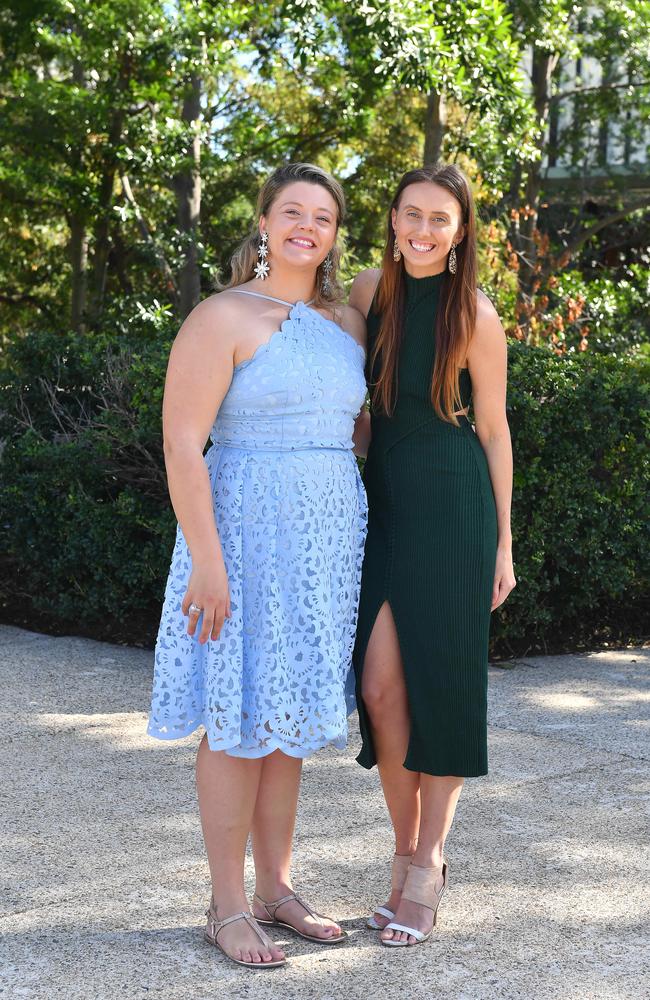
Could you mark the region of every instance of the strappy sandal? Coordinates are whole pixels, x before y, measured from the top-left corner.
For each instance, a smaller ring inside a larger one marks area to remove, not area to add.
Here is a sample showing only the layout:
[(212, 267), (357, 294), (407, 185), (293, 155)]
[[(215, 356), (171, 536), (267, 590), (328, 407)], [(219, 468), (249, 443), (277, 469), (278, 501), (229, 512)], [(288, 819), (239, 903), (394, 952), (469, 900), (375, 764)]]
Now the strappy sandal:
[[(411, 855), (403, 855), (393, 854), (391, 870), (391, 882), (392, 890), (402, 891), (411, 859)], [(379, 914), (385, 917), (390, 921), (394, 918), (395, 913), (383, 905), (375, 908), (367, 921), (366, 926), (371, 929), (376, 930), (381, 930), (385, 929), (385, 925), (381, 927), (375, 920), (374, 914)]]
[[(441, 898), (447, 886), (448, 872), (447, 862), (443, 862), (442, 866), (433, 868), (423, 868), (411, 864), (408, 869), (406, 880), (402, 892), (402, 899), (406, 899), (433, 910), (433, 918), (431, 930), (427, 933), (418, 930), (392, 921), (383, 929), (404, 932), (416, 939), (413, 944), (423, 943), (430, 937), (437, 922), (437, 913)], [(413, 945), (407, 940), (381, 939), (382, 945), (389, 947), (403, 947)]]
[(237, 959), (227, 953), (218, 941), (218, 935), (223, 928), (239, 920), (244, 920), (247, 924), (257, 935), (265, 947), (273, 948), (274, 944), (268, 936), (261, 930), (253, 916), (250, 912), (243, 911), (230, 916), (222, 920), (218, 919), (217, 908), (212, 901), (206, 913), (208, 919), (204, 933), (204, 937), (206, 941), (216, 947), (231, 961), (241, 966), (256, 969), (281, 967), (287, 964), (286, 957), (280, 960), (249, 962)]
[(340, 943), (347, 939), (347, 932), (341, 930), (339, 935), (327, 937), (312, 935), (302, 931), (297, 927), (287, 922), (277, 919), (277, 909), (285, 903), (295, 900), (306, 910), (308, 914), (316, 919), (322, 926), (323, 916), (314, 911), (295, 893), (289, 894), (273, 902), (266, 902), (255, 892), (254, 897), (261, 905), (268, 915), (268, 919), (256, 918), (259, 924), (263, 926), (277, 926), (292, 931), (310, 942), (326, 945), (332, 945)]

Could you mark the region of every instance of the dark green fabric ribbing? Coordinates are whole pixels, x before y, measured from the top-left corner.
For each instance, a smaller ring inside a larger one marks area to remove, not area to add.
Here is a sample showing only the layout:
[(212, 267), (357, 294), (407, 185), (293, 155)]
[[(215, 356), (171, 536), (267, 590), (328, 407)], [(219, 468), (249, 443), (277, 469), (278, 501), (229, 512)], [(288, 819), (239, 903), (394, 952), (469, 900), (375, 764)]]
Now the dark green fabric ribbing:
[[(468, 419), (460, 418), (459, 428), (437, 417), (429, 397), (435, 350), (434, 327), (441, 286), (448, 277), (443, 274), (421, 279), (406, 277), (405, 325), (398, 370), (398, 396), (392, 417), (372, 414), (372, 440), (363, 474), (369, 502), (369, 521), (363, 569), (358, 630), (354, 658), (363, 747), (357, 761), (370, 769), (376, 762), (370, 724), (361, 699), (361, 678), (366, 649), (377, 614), (385, 600), (389, 603), (396, 624), (404, 667), (411, 723), (410, 741), (404, 767), (435, 775), (475, 776), (487, 773), (486, 709), (487, 705), (487, 652), (497, 535), (494, 499), (485, 454)], [(379, 329), (380, 318), (372, 308), (368, 320), (369, 358)], [(461, 371), (462, 405), (468, 404), (472, 388), (468, 370)], [(371, 397), (375, 372), (368, 372)]]

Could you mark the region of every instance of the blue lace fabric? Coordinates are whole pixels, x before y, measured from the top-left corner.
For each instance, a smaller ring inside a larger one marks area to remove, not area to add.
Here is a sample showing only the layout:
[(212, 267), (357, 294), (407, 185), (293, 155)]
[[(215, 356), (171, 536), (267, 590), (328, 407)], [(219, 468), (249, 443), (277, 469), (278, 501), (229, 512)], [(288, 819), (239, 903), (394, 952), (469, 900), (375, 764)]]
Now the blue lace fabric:
[(366, 497), (352, 450), (353, 422), (365, 399), (364, 350), (347, 332), (300, 301), (276, 333), (248, 360), (238, 365), (210, 435), (212, 444), (205, 457), (211, 481), (215, 517), (229, 581), (233, 617), (225, 620), (219, 639), (202, 644), (187, 634), (187, 620), (180, 609), (193, 563), (180, 526), (177, 531), (156, 646), (152, 704), (147, 733), (159, 739), (178, 739), (204, 725), (210, 748), (241, 757), (261, 757), (278, 749), (291, 756), (306, 757), (329, 742), (342, 749), (347, 739), (347, 715), (354, 707), (354, 682), (351, 670), (367, 517)]

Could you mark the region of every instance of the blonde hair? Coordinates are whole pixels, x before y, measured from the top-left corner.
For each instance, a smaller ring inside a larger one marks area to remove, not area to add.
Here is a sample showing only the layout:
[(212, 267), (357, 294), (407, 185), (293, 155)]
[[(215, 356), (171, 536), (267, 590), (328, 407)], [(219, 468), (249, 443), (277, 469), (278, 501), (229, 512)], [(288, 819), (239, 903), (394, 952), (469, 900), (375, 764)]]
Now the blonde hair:
[[(301, 181), (321, 186), (327, 190), (335, 201), (337, 213), (336, 225), (337, 235), (345, 214), (345, 197), (341, 186), (332, 175), (315, 165), (307, 163), (290, 163), (275, 170), (266, 181), (258, 195), (256, 211), (257, 218), (268, 214), (274, 202), (284, 188), (293, 183)], [(225, 284), (216, 283), (219, 290), (235, 287), (254, 278), (254, 268), (258, 260), (258, 250), (261, 239), (259, 229), (256, 224), (249, 234), (241, 243), (231, 258), (231, 279)], [(329, 254), (332, 266), (329, 276), (329, 290), (323, 288), (325, 276), (322, 262), (316, 273), (316, 291), (314, 301), (317, 306), (340, 303), (345, 293), (337, 277), (342, 251), (336, 240)]]

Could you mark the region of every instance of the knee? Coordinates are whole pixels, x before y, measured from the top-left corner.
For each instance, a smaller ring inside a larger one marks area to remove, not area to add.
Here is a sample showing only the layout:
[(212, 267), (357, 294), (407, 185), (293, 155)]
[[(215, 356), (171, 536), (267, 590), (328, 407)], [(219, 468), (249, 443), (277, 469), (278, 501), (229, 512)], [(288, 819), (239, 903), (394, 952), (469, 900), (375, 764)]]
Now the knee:
[(375, 680), (370, 680), (362, 685), (362, 699), (367, 712), (372, 720), (382, 720), (394, 711), (394, 692), (391, 692), (390, 686)]

